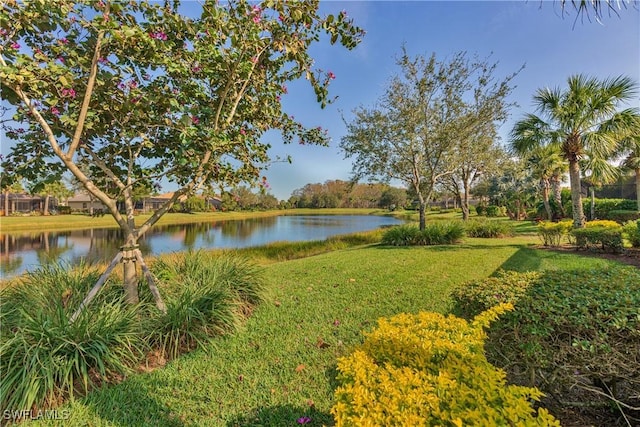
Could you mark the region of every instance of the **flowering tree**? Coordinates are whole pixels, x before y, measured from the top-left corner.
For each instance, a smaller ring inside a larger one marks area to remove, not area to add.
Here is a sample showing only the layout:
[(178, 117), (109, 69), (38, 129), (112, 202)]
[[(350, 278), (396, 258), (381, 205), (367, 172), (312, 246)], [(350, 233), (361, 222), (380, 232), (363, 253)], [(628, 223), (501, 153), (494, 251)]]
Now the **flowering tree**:
[[(17, 109), (12, 127), (5, 129), (7, 135), (18, 142), (3, 163), (30, 180), (45, 171), (50, 175), (70, 171), (90, 195), (103, 202), (125, 235), (122, 251), (109, 268), (113, 268), (122, 259), (124, 266), (126, 300), (138, 302), (136, 261), (146, 270), (136, 242), (176, 201), (211, 183), (234, 183), (258, 179), (261, 166), (268, 161), (268, 144), (261, 141), (262, 134), (271, 129), (281, 130), (283, 142), (327, 143), (326, 133), (316, 128), (307, 129), (281, 108), (281, 96), (287, 92), (287, 82), (306, 77), (323, 107), (330, 101), (327, 87), (334, 74), (312, 68), (313, 60), (308, 52), (310, 45), (324, 38), (352, 49), (364, 33), (342, 12), (324, 17), (319, 14), (317, 1), (295, 2), (266, 0), (259, 4), (232, 0), (222, 5), (206, 0), (193, 18), (180, 13), (178, 1), (163, 4), (120, 0), (108, 2), (89, 0), (11, 2), (5, 2), (0, 17), (0, 74), (3, 98)], [(161, 177), (180, 186), (175, 195), (142, 224), (134, 223), (134, 189), (144, 186), (153, 188)], [(116, 201), (123, 200), (124, 213), (119, 212)]]

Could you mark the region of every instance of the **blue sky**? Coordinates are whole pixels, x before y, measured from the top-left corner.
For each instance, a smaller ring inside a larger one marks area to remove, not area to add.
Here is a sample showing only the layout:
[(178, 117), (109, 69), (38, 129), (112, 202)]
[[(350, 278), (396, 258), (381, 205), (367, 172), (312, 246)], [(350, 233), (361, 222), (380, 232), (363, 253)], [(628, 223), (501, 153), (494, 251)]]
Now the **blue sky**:
[[(533, 112), (532, 97), (538, 88), (563, 86), (570, 75), (581, 73), (600, 78), (607, 78), (623, 74), (640, 81), (640, 12), (632, 8), (620, 11), (620, 16), (605, 16), (601, 23), (584, 21), (574, 23), (575, 11), (562, 18), (556, 2), (524, 1), (448, 1), (444, 2), (426, 1), (327, 1), (321, 3), (321, 10), (327, 13), (336, 13), (344, 9), (367, 33), (362, 42), (355, 50), (349, 51), (339, 46), (317, 45), (312, 49), (318, 67), (336, 73), (336, 79), (332, 81), (330, 92), (339, 98), (323, 110), (315, 103), (315, 97), (304, 81), (289, 87), (289, 93), (283, 100), (285, 108), (308, 126), (321, 126), (329, 131), (332, 141), (329, 147), (283, 145), (274, 139), (271, 155), (283, 157), (290, 153), (294, 163), (274, 163), (265, 173), (274, 195), (280, 199), (288, 199), (292, 191), (307, 184), (337, 179), (349, 180), (352, 165), (339, 150), (339, 142), (346, 132), (342, 116), (349, 122), (352, 118), (352, 110), (360, 105), (372, 106), (381, 95), (390, 77), (398, 71), (394, 61), (404, 44), (411, 55), (430, 55), (433, 51), (439, 59), (450, 58), (455, 52), (464, 51), (484, 57), (492, 53), (491, 59), (498, 62), (497, 76), (505, 76), (516, 71), (524, 64), (526, 68), (513, 80), (516, 87), (510, 99), (520, 105), (513, 109), (509, 121), (499, 130), (504, 141), (513, 123), (526, 112)], [(631, 106), (639, 107), (638, 97)]]

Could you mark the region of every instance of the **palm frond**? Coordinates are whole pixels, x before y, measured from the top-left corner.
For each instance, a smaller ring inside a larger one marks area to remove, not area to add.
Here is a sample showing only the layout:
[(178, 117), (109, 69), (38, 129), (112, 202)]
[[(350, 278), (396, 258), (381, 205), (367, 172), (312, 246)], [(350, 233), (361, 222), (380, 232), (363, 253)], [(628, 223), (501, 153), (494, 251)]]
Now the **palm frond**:
[(538, 147), (546, 145), (551, 142), (551, 137), (549, 133), (550, 129), (550, 125), (536, 115), (531, 114), (527, 114), (524, 119), (516, 122), (510, 134), (510, 149), (516, 154), (523, 155)]

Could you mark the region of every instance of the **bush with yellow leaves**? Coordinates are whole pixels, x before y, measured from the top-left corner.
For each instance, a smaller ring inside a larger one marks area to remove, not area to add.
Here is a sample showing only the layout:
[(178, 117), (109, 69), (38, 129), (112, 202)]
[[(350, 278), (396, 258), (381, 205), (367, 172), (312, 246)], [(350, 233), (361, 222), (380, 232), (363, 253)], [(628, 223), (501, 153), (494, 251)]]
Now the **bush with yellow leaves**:
[(507, 425), (530, 426), (557, 426), (561, 425), (544, 409), (533, 410), (529, 400), (538, 400), (542, 394), (538, 389), (506, 384), (505, 373), (488, 362), (484, 354), (485, 328), (502, 313), (513, 308), (510, 304), (501, 304), (482, 313), (469, 322), (454, 316), (444, 316), (436, 313), (400, 314), (388, 319), (379, 319), (377, 329), (365, 334), (365, 342), (349, 356), (338, 360), (339, 379), (342, 385), (335, 391), (336, 402), (332, 410), (337, 426), (460, 426), (466, 425), (485, 426)]

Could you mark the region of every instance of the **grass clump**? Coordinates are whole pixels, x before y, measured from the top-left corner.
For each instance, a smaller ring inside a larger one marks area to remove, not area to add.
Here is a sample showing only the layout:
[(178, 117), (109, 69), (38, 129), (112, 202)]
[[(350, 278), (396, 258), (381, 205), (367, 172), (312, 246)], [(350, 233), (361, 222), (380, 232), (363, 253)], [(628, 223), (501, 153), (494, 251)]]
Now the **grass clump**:
[(140, 357), (144, 347), (141, 340), (135, 310), (124, 304), (119, 292), (107, 290), (71, 324), (68, 319), (99, 276), (96, 271), (83, 267), (70, 271), (60, 265), (47, 265), (25, 275), (16, 285), (0, 291), (1, 332), (0, 351), (0, 393), (2, 410), (29, 409), (35, 406), (50, 405), (77, 393), (86, 393), (93, 385), (127, 373), (129, 369)]
[(335, 392), (336, 402), (332, 410), (338, 427), (356, 425), (403, 425), (420, 426), (443, 425), (530, 425), (559, 426), (558, 422), (544, 409), (533, 410), (529, 400), (539, 400), (542, 394), (537, 389), (507, 385), (505, 373), (490, 364), (484, 354), (485, 328), (501, 314), (513, 307), (505, 303), (478, 315), (471, 323), (453, 316), (444, 316), (437, 313), (399, 314), (388, 319), (379, 319), (377, 328), (365, 335), (365, 342), (349, 356), (339, 359), (338, 365), (340, 386)]
[(391, 246), (414, 246), (437, 245), (451, 244), (459, 242), (464, 236), (465, 232), (464, 225), (459, 221), (438, 221), (426, 225), (424, 230), (420, 230), (416, 225), (404, 225), (390, 228), (383, 234), (381, 244)]
[(465, 223), (465, 229), (467, 237), (486, 238), (496, 238), (509, 237), (514, 235), (514, 228), (512, 224), (504, 221), (488, 220), (470, 220)]
[(163, 357), (174, 358), (180, 354), (206, 342), (210, 337), (220, 335), (234, 330), (239, 320), (250, 312), (262, 299), (261, 295), (263, 283), (259, 269), (245, 258), (235, 257), (227, 255), (214, 257), (202, 251), (190, 251), (184, 254), (158, 260), (154, 264), (154, 272), (162, 281), (166, 296), (167, 313), (163, 314), (155, 311), (147, 328), (148, 333), (146, 337), (151, 347), (159, 349)]

